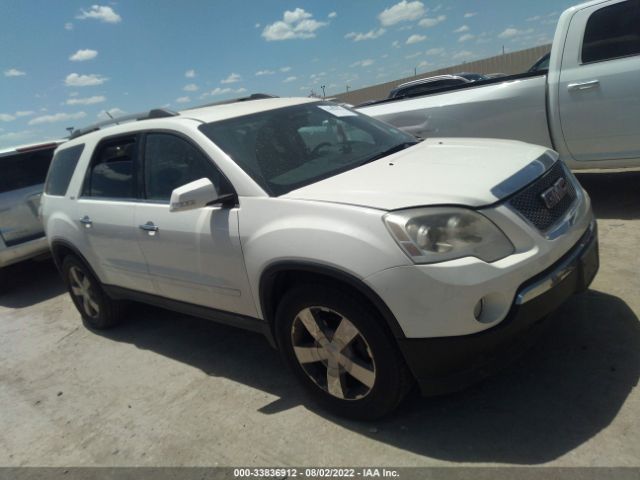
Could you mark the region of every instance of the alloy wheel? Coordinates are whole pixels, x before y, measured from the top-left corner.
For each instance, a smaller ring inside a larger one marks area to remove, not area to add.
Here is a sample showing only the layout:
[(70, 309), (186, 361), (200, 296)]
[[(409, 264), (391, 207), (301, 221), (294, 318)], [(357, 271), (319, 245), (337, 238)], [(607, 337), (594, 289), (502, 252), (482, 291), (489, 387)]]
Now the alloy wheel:
[(332, 309), (316, 306), (303, 309), (296, 316), (292, 324), (291, 337), (294, 354), (300, 366), (310, 379), (320, 388), (334, 397), (344, 400), (358, 400), (369, 394), (374, 386), (376, 378), (375, 362), (368, 343), (362, 334), (350, 320)]
[(100, 313), (100, 308), (93, 290), (90, 278), (82, 270), (75, 266), (72, 266), (69, 270), (69, 277), (71, 292), (83, 309), (86, 315), (92, 318), (97, 318)]

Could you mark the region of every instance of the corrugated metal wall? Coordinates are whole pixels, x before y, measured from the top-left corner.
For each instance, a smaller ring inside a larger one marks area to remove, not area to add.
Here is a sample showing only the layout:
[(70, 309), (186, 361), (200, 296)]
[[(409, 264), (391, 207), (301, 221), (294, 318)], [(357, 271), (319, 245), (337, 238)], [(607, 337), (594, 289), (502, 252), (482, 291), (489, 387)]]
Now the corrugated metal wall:
[(541, 46), (471, 62), (420, 74), (420, 75), (408, 77), (340, 94), (334, 96), (337, 100), (355, 105), (366, 101), (386, 98), (389, 92), (399, 84), (413, 80), (438, 75), (460, 72), (470, 72), (486, 74), (493, 73), (515, 74), (525, 72), (542, 56), (551, 50), (551, 44)]

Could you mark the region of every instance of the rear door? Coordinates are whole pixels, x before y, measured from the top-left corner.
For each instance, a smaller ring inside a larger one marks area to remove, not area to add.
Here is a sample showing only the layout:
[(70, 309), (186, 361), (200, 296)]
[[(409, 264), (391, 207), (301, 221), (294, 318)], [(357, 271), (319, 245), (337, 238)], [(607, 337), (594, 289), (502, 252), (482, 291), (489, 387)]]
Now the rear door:
[(135, 210), (139, 196), (138, 175), (136, 164), (139, 143), (137, 134), (107, 138), (99, 143), (94, 152), (85, 179), (80, 197), (77, 202), (76, 220), (83, 237), (83, 254), (100, 274), (102, 283), (154, 294), (154, 287), (148, 276), (146, 263), (137, 242), (137, 230), (134, 226)]
[(48, 145), (14, 153), (0, 157), (0, 237), (8, 248), (44, 236), (43, 226), (38, 216), (38, 212), (43, 186), (56, 144), (48, 144)]
[(599, 4), (579, 10), (572, 18), (563, 55), (558, 94), (562, 130), (567, 147), (574, 159), (578, 161), (590, 161), (640, 158), (640, 55), (640, 0), (625, 0)]

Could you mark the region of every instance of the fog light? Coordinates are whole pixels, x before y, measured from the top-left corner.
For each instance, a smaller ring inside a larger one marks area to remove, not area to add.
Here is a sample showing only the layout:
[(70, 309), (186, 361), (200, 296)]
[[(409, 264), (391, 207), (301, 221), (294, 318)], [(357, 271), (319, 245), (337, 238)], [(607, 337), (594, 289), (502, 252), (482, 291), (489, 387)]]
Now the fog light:
[(476, 320), (479, 320), (481, 316), (483, 311), (484, 303), (483, 299), (480, 299), (476, 304), (474, 308), (474, 316)]

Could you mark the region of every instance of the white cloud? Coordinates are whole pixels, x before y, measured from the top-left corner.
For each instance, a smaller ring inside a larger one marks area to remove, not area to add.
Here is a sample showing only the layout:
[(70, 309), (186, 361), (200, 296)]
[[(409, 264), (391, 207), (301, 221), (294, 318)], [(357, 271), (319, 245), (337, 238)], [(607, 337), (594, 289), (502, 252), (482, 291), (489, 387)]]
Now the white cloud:
[(185, 85), (183, 88), (184, 91), (190, 92), (194, 92), (198, 90), (199, 88), (196, 84), (192, 83)]
[(370, 40), (378, 38), (383, 35), (387, 31), (383, 28), (376, 29), (368, 31), (370, 32), (365, 33), (351, 32), (345, 35), (345, 38), (351, 39), (355, 42), (366, 40)]
[(475, 38), (475, 35), (471, 34), (466, 34), (459, 37), (458, 42), (462, 43), (467, 41), (472, 40)]
[(237, 89), (236, 88), (235, 93), (243, 93), (247, 91), (247, 89), (243, 87), (241, 88)]
[(291, 67), (289, 66), (284, 66), (286, 67), (281, 67), (280, 70), (281, 72), (285, 73), (291, 70)]
[(243, 90), (245, 89), (234, 90), (228, 87), (223, 88), (217, 87), (216, 88), (202, 95), (202, 97), (211, 96), (216, 96), (225, 94), (230, 93), (240, 93), (246, 90)]
[(69, 22), (68, 22), (64, 24), (64, 29), (70, 31), (71, 29), (72, 31), (74, 27), (73, 23)]
[(27, 74), (25, 72), (14, 68), (10, 68), (10, 69), (4, 71), (5, 78), (6, 77), (12, 77), (23, 76)]
[(261, 27), (261, 23), (256, 23), (255, 26), (256, 29)]
[(466, 25), (464, 25), (453, 31), (455, 33), (462, 33), (467, 32), (471, 29)]
[(69, 57), (69, 61), (83, 61), (90, 60), (96, 57), (99, 53), (95, 50), (89, 49), (80, 49)]
[(189, 70), (187, 70), (184, 75), (185, 75), (186, 78), (193, 78), (197, 75), (196, 74), (195, 70), (191, 69)]
[(418, 25), (425, 28), (430, 28), (435, 26), (445, 21), (447, 17), (445, 15), (441, 15), (433, 18), (425, 18), (421, 19)]
[(392, 42), (392, 46), (395, 48), (400, 48), (400, 42), (397, 40), (396, 40)]
[(122, 116), (127, 113), (127, 112), (119, 108), (115, 107), (106, 111), (104, 110), (100, 111), (97, 115), (97, 118), (107, 120), (111, 118), (112, 117), (116, 118), (120, 116)]
[(225, 84), (237, 83), (241, 80), (241, 76), (240, 75), (235, 73), (231, 73), (226, 79), (222, 79), (220, 83)]
[(431, 48), (424, 53), (427, 55), (440, 55), (444, 53), (446, 51), (442, 48)]
[(534, 16), (533, 16), (526, 19), (527, 22), (532, 22), (541, 20), (542, 17), (538, 15)]
[(333, 11), (328, 14), (328, 18), (333, 19), (331, 18), (336, 18), (337, 16), (337, 12)]
[(416, 34), (412, 34), (406, 41), (406, 45), (410, 45), (418, 43), (424, 41), (427, 37), (423, 35)]
[(264, 70), (256, 71), (255, 76), (260, 76), (271, 75), (275, 74), (275, 72), (271, 70), (266, 69)]
[(101, 95), (94, 96), (83, 98), (73, 98), (67, 99), (66, 104), (69, 105), (88, 105), (100, 103), (106, 101), (106, 97)]
[(66, 77), (65, 81), (65, 85), (68, 86), (80, 87), (100, 85), (107, 81), (107, 78), (100, 75), (94, 74), (82, 75), (75, 73), (71, 73)]
[(468, 59), (474, 55), (473, 52), (472, 52), (464, 50), (455, 54), (452, 58), (455, 60), (463, 60)]
[(15, 120), (15, 116), (14, 116), (10, 114), (0, 113), (0, 121), (7, 122), (9, 122)]
[(405, 59), (409, 60), (410, 59), (416, 58), (422, 55), (422, 52), (416, 52), (412, 54), (410, 54), (405, 56)]
[(108, 6), (93, 5), (88, 11), (82, 10), (80, 14), (74, 18), (82, 20), (89, 19), (95, 19), (103, 22), (110, 23), (119, 23), (122, 19), (112, 8)]
[(503, 31), (503, 32), (498, 35), (499, 38), (506, 39), (512, 38), (521, 35), (533, 33), (534, 29), (523, 30), (519, 30), (515, 28), (508, 28)]
[(283, 80), (283, 83), (289, 83), (297, 80), (297, 77), (295, 76), (290, 76)]
[(28, 122), (28, 125), (35, 125), (47, 123), (52, 123), (80, 119), (86, 117), (86, 113), (82, 111), (70, 114), (71, 113), (59, 113), (41, 116), (34, 118)]
[(23, 141), (28, 138), (33, 136), (34, 131), (28, 130), (23, 130), (23, 131), (3, 133), (0, 137), (0, 140), (5, 141), (8, 143), (13, 143)]
[(383, 26), (389, 26), (406, 21), (413, 21), (422, 17), (426, 13), (423, 2), (417, 1), (412, 1), (402, 0), (402, 1), (386, 9), (377, 16)]
[(17, 117), (21, 117), (30, 116), (34, 114), (36, 112), (28, 110), (30, 111), (19, 111), (15, 112), (15, 116)]
[(475, 12), (468, 12), (464, 14), (464, 18), (471, 18), (477, 15), (479, 13)]
[(181, 104), (185, 103), (189, 103), (191, 101), (190, 97), (186, 96), (181, 96), (183, 97), (180, 97), (175, 100), (177, 104), (178, 103), (182, 103)]
[(417, 68), (424, 68), (430, 65), (430, 63), (428, 61), (424, 60), (417, 65)]
[(283, 19), (268, 25), (266, 25), (262, 33), (262, 37), (269, 41), (278, 41), (296, 39), (307, 39), (314, 38), (318, 29), (327, 25), (328, 23), (315, 20), (312, 15), (301, 8), (297, 8), (292, 11), (285, 11), (283, 15)]
[(359, 67), (357, 66), (363, 67), (367, 67), (372, 65), (376, 62), (372, 59), (365, 59), (363, 60), (357, 61), (350, 65), (352, 67)]

